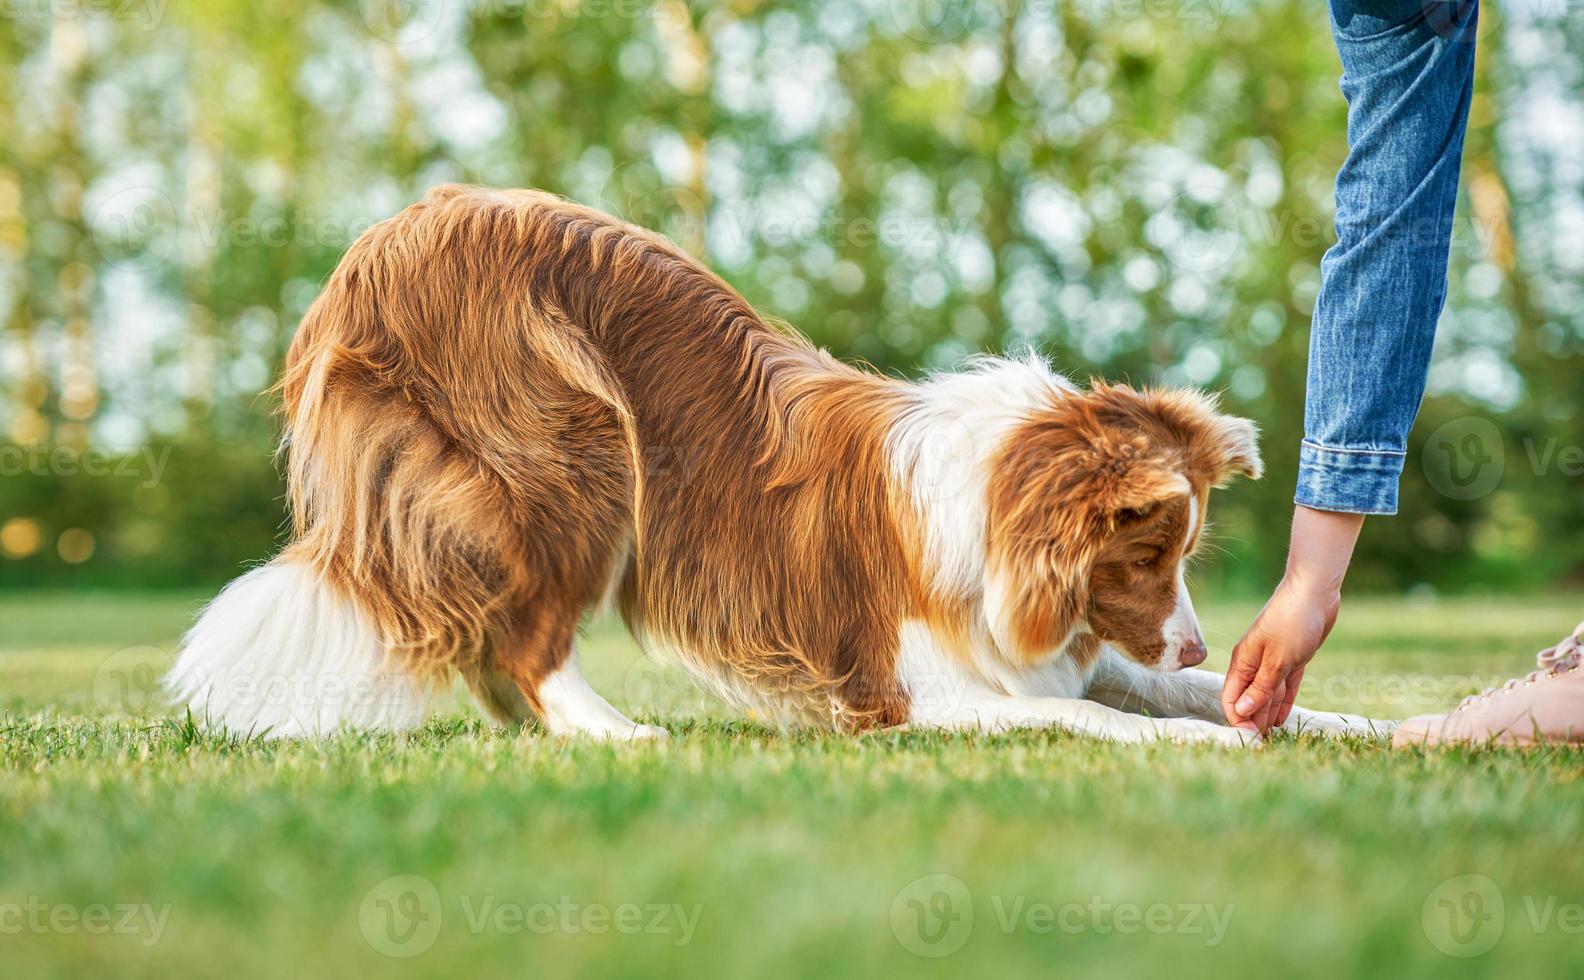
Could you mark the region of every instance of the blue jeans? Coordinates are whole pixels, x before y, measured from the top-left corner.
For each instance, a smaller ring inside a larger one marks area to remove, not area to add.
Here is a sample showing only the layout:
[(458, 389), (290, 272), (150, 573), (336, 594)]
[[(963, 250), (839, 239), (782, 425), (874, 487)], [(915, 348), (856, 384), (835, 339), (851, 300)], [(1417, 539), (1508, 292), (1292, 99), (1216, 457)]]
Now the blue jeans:
[(1348, 105), (1348, 155), (1336, 181), (1336, 243), (1325, 253), (1312, 325), (1305, 421), (1296, 502), (1315, 509), (1370, 514), (1395, 514), (1408, 434), (1423, 396), (1436, 324), (1445, 300), (1450, 243), (1462, 148), (1473, 83), (1477, 6), (1475, 0), (1330, 0), (1332, 27), (1343, 68), (1341, 88)]

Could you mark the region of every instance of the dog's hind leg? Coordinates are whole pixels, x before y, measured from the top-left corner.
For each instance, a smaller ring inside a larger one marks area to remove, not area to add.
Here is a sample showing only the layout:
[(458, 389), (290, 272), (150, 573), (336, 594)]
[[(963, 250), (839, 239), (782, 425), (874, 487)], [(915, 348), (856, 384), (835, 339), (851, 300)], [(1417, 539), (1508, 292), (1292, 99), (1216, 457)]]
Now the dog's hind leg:
[(586, 735), (604, 739), (642, 739), (663, 738), (669, 733), (662, 727), (635, 723), (610, 704), (590, 686), (579, 670), (576, 651), (572, 650), (558, 668), (540, 681), (536, 692), (545, 725), (555, 735)]
[(482, 666), (464, 673), (464, 678), (470, 690), (482, 709), (497, 723), (508, 726), (519, 725), (532, 720), (535, 716), (531, 705), (518, 687), (506, 673), (493, 666)]
[[(482, 680), (490, 696), (505, 701), (509, 710), (527, 705), (551, 734), (562, 736), (584, 736), (612, 740), (661, 738), (667, 735), (665, 728), (637, 723), (627, 718), (590, 686), (580, 671), (574, 643), (579, 611), (554, 602), (543, 602), (522, 616), (514, 633), (495, 652), (495, 677)], [(491, 703), (481, 694), (480, 699), (493, 714)]]

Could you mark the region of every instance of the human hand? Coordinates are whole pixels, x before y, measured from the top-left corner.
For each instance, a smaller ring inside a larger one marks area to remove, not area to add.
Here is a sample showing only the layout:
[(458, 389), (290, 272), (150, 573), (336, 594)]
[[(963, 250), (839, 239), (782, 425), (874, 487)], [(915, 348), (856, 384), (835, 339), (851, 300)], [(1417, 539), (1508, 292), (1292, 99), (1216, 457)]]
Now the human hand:
[(1230, 725), (1260, 733), (1284, 724), (1290, 714), (1307, 665), (1333, 629), (1340, 609), (1340, 591), (1309, 588), (1302, 583), (1285, 578), (1233, 652), (1222, 692), (1222, 706)]
[(1363, 523), (1362, 515), (1326, 512), (1300, 506), (1295, 510), (1286, 576), (1233, 652), (1222, 692), (1222, 707), (1230, 725), (1260, 733), (1287, 721), (1307, 665), (1334, 627), (1340, 607), (1340, 589)]

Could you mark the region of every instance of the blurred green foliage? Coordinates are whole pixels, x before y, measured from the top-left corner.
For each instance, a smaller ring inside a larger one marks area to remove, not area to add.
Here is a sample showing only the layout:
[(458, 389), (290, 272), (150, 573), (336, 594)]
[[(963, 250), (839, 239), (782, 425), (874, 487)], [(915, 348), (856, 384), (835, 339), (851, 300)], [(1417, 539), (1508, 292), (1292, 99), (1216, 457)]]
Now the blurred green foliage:
[[(272, 551), (284, 520), (267, 388), (299, 316), (355, 234), (447, 179), (545, 187), (664, 231), (726, 275), (751, 301), (841, 354), (902, 375), (952, 365), (970, 352), (1037, 348), (1067, 374), (1214, 387), (1265, 429), (1266, 480), (1227, 491), (1218, 507), (1219, 547), (1204, 572), (1227, 587), (1255, 589), (1279, 575), (1300, 435), (1308, 322), (1330, 226), (1332, 176), (1345, 151), (1345, 113), (1324, 9), (1303, 0), (1146, 4), (1075, 0), (833, 0), (826, 2), (631, 0), (146, 1), (101, 6), (18, 1), (0, 22), (0, 379), (0, 585), (211, 583)], [(1519, 587), (1584, 571), (1584, 338), (1576, 313), (1584, 304), (1584, 191), (1575, 151), (1584, 134), (1584, 28), (1558, 11), (1488, 4), (1438, 364), (1412, 447), (1400, 518), (1371, 522), (1353, 580), (1358, 587)], [(1470, 494), (1447, 466), (1501, 466)], [(127, 475), (93, 475), (60, 459), (124, 464)], [(1459, 435), (1482, 419), (1492, 423), (1468, 460)]]

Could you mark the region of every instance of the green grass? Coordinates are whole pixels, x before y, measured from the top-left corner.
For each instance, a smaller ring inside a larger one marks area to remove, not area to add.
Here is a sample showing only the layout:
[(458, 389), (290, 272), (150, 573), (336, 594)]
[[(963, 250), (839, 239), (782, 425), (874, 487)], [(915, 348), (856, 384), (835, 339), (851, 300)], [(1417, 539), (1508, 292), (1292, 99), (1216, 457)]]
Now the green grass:
[[(1284, 740), (1245, 752), (1165, 745), (1117, 747), (1039, 731), (1007, 737), (777, 733), (715, 706), (674, 674), (641, 660), (616, 627), (593, 628), (583, 648), (592, 682), (629, 712), (673, 727), (668, 745), (605, 747), (489, 728), (461, 699), (417, 735), (247, 745), (201, 733), (146, 695), (198, 600), (196, 596), (0, 596), (0, 972), (7, 976), (200, 975), (347, 977), (378, 971), (421, 976), (1061, 974), (1488, 976), (1563, 975), (1578, 966), (1584, 901), (1584, 753), (1477, 750), (1395, 753), (1374, 744)], [(1493, 678), (1521, 671), (1584, 613), (1584, 596), (1353, 603), (1306, 685), (1306, 702), (1394, 718), (1443, 706)], [(1204, 603), (1217, 663), (1255, 609), (1244, 604)], [(1474, 943), (1457, 947), (1447, 909), (1458, 909)], [(918, 924), (946, 938), (926, 946)]]

